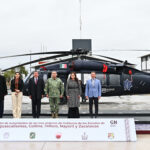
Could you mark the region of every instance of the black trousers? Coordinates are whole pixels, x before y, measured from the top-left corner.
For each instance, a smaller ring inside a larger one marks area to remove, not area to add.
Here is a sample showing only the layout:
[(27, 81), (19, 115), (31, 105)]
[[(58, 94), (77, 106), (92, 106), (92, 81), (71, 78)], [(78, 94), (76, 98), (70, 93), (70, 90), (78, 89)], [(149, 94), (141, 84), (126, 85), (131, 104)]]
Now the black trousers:
[(4, 100), (0, 100), (0, 118), (4, 117), (3, 116), (4, 110)]
[(79, 112), (79, 108), (77, 107), (72, 107), (74, 108), (69, 108), (68, 113), (68, 118), (80, 118)]
[(98, 97), (90, 97), (89, 100), (89, 106), (90, 116), (93, 117), (93, 102), (94, 100), (95, 110), (95, 116), (99, 115), (98, 114)]
[(32, 100), (32, 112), (33, 118), (39, 118), (40, 117), (41, 109), (41, 99), (37, 99), (35, 98), (33, 99)]

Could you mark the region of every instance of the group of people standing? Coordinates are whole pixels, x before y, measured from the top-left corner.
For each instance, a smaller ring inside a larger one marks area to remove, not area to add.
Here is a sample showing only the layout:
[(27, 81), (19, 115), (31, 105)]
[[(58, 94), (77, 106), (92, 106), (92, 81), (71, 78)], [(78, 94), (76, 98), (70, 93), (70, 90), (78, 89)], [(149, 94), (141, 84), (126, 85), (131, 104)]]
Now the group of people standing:
[[(47, 80), (46, 85), (43, 80), (43, 79), (39, 77), (39, 73), (35, 70), (33, 78), (32, 77), (29, 81), (28, 88), (29, 96), (32, 102), (32, 112), (33, 118), (38, 118), (40, 117), (41, 109), (41, 100), (46, 94), (46, 97), (50, 99), (49, 100), (52, 118), (58, 118), (59, 108), (59, 103), (61, 98), (63, 98), (64, 92), (64, 85), (60, 78), (57, 77), (57, 73), (56, 71), (52, 71), (51, 76), (52, 77)], [(81, 85), (79, 81), (75, 72), (71, 72), (69, 79), (67, 80), (66, 89), (66, 93), (68, 109), (68, 118), (79, 118), (80, 116), (79, 112), (80, 102), (80, 98), (82, 94)], [(98, 115), (98, 100), (100, 99), (101, 95), (101, 84), (100, 80), (96, 79), (96, 74), (95, 72), (91, 72), (91, 79), (87, 80), (85, 92), (86, 99), (89, 99), (89, 109), (91, 119), (95, 116), (95, 119)], [(24, 83), (19, 72), (16, 72), (13, 80), (11, 80), (12, 103), (13, 109), (13, 117), (16, 118), (21, 118), (21, 111), (23, 92)], [(8, 94), (7, 93), (6, 81), (4, 77), (0, 75), (0, 118), (2, 118), (4, 110), (4, 96)], [(94, 116), (93, 113), (93, 101), (95, 105), (95, 114)]]

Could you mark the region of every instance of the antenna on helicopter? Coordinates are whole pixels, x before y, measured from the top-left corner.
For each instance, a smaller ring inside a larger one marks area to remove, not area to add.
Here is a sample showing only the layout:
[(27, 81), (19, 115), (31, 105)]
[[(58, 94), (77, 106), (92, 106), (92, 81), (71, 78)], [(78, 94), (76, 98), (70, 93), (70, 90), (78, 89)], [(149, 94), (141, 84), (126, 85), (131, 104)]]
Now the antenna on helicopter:
[(79, 19), (80, 27), (79, 32), (80, 30), (80, 40), (82, 37), (82, 0), (79, 0), (79, 6), (80, 4), (79, 9), (80, 9), (79, 12), (80, 10), (80, 15)]

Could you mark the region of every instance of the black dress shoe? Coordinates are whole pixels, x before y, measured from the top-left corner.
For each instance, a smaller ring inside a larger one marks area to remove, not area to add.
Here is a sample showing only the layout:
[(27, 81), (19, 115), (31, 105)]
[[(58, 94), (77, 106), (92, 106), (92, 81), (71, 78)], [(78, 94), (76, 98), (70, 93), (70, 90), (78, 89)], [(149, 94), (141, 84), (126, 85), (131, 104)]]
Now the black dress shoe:
[(90, 117), (91, 118), (93, 118), (92, 114)]

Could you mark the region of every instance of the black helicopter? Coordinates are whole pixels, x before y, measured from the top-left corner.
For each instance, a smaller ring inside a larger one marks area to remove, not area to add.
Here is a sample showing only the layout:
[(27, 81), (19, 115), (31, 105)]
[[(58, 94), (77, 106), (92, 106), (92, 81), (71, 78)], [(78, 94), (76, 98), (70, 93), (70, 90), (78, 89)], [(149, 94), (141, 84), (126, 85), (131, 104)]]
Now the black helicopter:
[[(44, 63), (34, 66), (35, 70), (39, 70), (39, 75), (43, 78), (45, 82), (51, 75), (51, 71), (56, 70), (58, 74), (58, 75), (62, 80), (64, 83), (64, 87), (66, 84), (66, 82), (70, 73), (71, 72), (75, 71), (75, 72), (80, 74), (81, 76), (81, 82), (83, 89), (83, 96), (84, 94), (84, 89), (86, 82), (86, 76), (90, 74), (92, 70), (93, 71), (97, 72), (97, 78), (100, 79), (102, 86), (102, 96), (117, 96), (126, 95), (141, 94), (145, 94), (150, 93), (150, 74), (145, 72), (140, 71), (134, 68), (134, 64), (129, 63), (126, 61), (124, 61), (117, 59), (105, 56), (94, 54), (93, 55), (90, 51), (83, 49), (78, 49), (74, 50), (74, 49), (70, 51), (57, 51), (36, 53), (24, 54), (10, 56), (0, 57), (0, 59), (5, 58), (16, 57), (36, 55), (52, 54), (56, 54), (55, 55), (42, 58), (34, 60), (18, 65), (2, 70), (4, 71), (26, 65), (32, 64), (38, 62), (45, 61), (49, 61), (45, 63)], [(33, 71), (25, 80), (24, 95), (28, 95), (28, 84), (29, 80), (33, 75)]]

